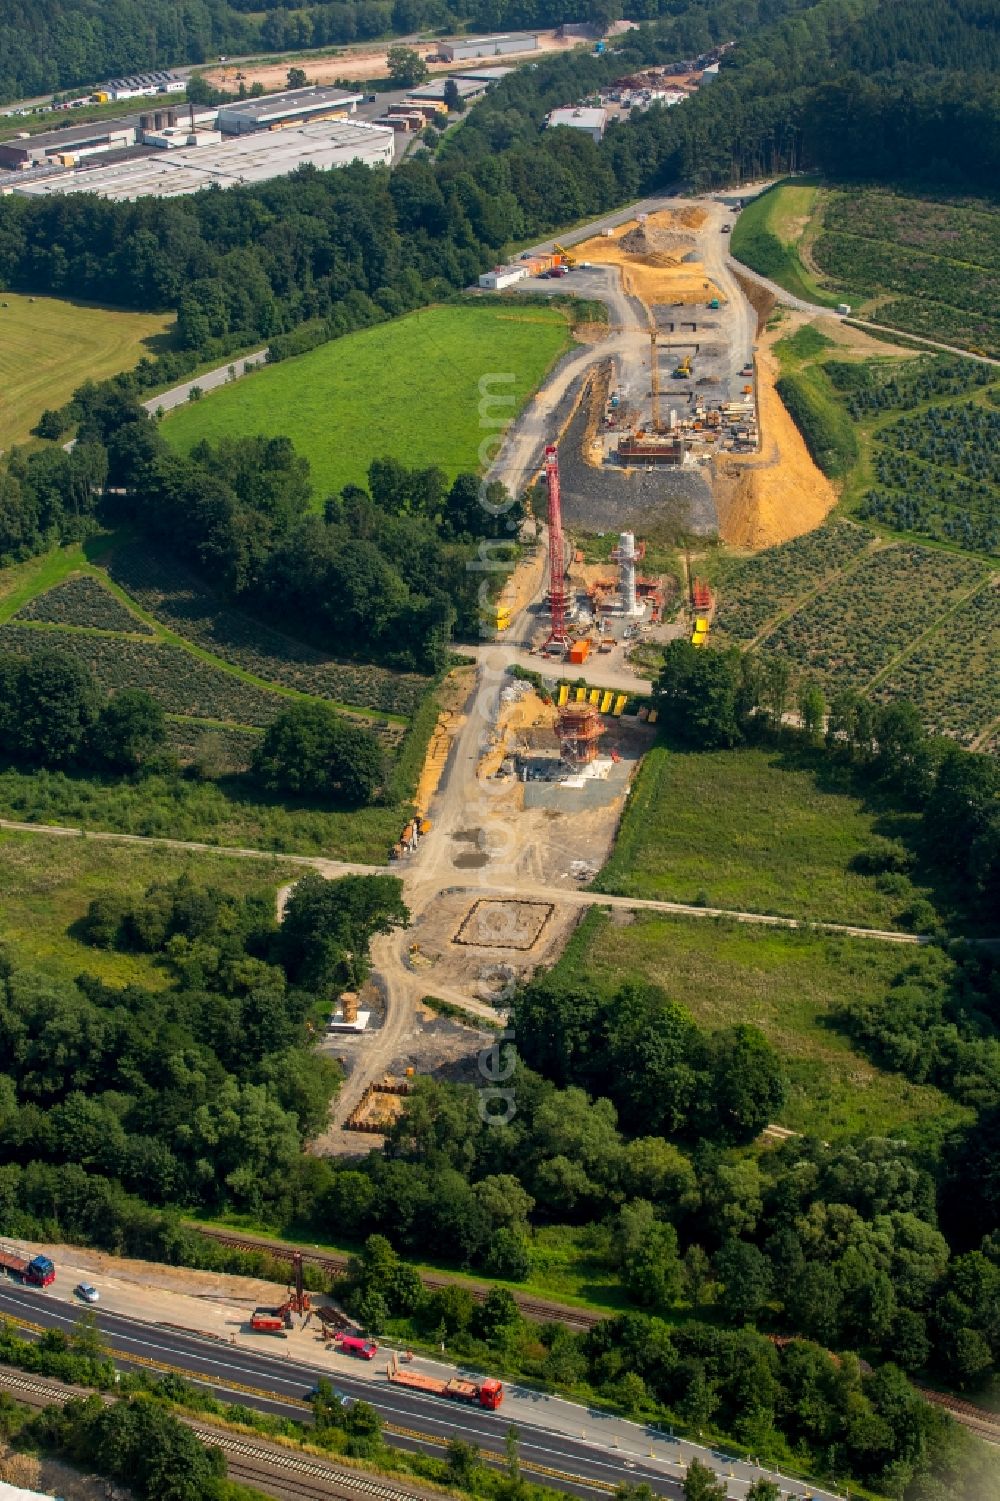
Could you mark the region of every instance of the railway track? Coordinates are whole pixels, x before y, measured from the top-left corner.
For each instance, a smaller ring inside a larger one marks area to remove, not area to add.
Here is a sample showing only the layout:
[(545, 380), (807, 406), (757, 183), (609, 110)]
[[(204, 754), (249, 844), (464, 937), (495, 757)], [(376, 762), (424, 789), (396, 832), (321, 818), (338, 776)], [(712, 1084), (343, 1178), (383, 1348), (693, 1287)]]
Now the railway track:
[(189, 1425), (202, 1440), (221, 1449), (226, 1457), (228, 1474), (234, 1479), (241, 1479), (268, 1491), (273, 1496), (301, 1501), (315, 1497), (327, 1501), (338, 1497), (345, 1501), (432, 1501), (430, 1493), (389, 1483), (368, 1475), (354, 1472), (313, 1456), (284, 1450), (276, 1446), (264, 1446), (192, 1421)]
[[(304, 1263), (316, 1266), (333, 1275), (343, 1274), (347, 1270), (348, 1257), (332, 1253), (325, 1253), (289, 1243), (271, 1241), (238, 1232), (225, 1231), (198, 1225), (198, 1233), (234, 1249), (265, 1252), (280, 1260), (291, 1261), (293, 1254), (300, 1253)], [(514, 1299), (525, 1318), (538, 1323), (553, 1321), (561, 1323), (577, 1332), (585, 1332), (601, 1322), (603, 1315), (556, 1302), (530, 1297), (511, 1289)], [(442, 1273), (421, 1273), (421, 1281), (425, 1287), (434, 1290), (457, 1284), (467, 1289), (477, 1302), (484, 1302), (490, 1290), (488, 1285), (474, 1283)]]
[[(181, 1414), (177, 1415), (202, 1441), (224, 1451), (230, 1478), (247, 1481), (280, 1501), (365, 1501), (439, 1501), (429, 1492), (390, 1483), (318, 1458), (278, 1446), (246, 1439)], [(51, 1404), (63, 1405), (69, 1398), (93, 1396), (93, 1391), (32, 1376), (10, 1368), (0, 1368), (0, 1387), (26, 1406), (42, 1408)], [(105, 1394), (101, 1399), (110, 1404), (116, 1398)]]
[(915, 1389), (923, 1399), (946, 1410), (954, 1420), (994, 1445), (1000, 1445), (1000, 1414), (994, 1413), (958, 1398), (924, 1387), (915, 1385)]

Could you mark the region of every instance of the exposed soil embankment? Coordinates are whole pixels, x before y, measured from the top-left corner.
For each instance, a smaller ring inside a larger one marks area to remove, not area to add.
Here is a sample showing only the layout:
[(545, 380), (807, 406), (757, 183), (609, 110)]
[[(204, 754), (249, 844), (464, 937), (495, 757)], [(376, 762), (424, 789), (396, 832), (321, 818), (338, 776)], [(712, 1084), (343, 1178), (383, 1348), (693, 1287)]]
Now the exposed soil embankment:
[(719, 534), (723, 541), (740, 548), (760, 549), (786, 541), (817, 528), (837, 503), (837, 492), (813, 461), (803, 439), (775, 390), (779, 364), (768, 347), (773, 337), (759, 350), (756, 361), (758, 402), (763, 451), (743, 457), (720, 456), (713, 463), (713, 489), (719, 517)]

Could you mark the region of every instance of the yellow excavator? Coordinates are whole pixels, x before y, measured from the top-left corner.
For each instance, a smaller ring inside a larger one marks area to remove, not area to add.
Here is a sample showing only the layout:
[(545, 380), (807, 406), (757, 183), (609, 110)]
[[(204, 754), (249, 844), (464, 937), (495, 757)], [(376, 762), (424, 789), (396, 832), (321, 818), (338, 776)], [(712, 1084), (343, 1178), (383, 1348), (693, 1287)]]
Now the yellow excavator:
[(674, 378), (685, 379), (691, 375), (692, 364), (690, 355), (686, 355), (679, 363), (673, 372)]

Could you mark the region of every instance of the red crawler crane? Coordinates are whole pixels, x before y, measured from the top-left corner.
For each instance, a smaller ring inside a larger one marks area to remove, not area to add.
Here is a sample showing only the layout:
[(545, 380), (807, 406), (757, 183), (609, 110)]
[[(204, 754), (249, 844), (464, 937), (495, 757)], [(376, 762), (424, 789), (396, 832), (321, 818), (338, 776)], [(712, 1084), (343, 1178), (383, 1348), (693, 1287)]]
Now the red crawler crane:
[(569, 647), (569, 637), (566, 627), (565, 549), (562, 529), (558, 453), (555, 445), (548, 445), (545, 450), (545, 469), (548, 492), (549, 600), (551, 624), (550, 634), (542, 650), (554, 645)]

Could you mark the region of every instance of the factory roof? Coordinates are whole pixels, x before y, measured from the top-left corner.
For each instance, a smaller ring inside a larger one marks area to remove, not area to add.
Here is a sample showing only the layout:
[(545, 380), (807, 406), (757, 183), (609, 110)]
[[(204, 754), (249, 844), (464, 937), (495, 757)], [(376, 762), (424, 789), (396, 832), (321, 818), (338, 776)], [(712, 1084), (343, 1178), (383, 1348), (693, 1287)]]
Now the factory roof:
[(409, 99), (444, 100), (447, 83), (453, 82), (461, 99), (485, 92), (487, 82), (453, 75), (445, 75), (410, 90), (408, 95)]
[(596, 107), (569, 108), (554, 109), (548, 117), (548, 126), (567, 126), (585, 129), (595, 129), (603, 127), (607, 122), (607, 113), (605, 109)]
[(458, 48), (474, 45), (491, 44), (513, 40), (537, 40), (537, 32), (520, 31), (498, 34), (490, 34), (472, 37), (461, 37), (452, 39), (448, 45)]
[(288, 174), (301, 165), (312, 164), (321, 170), (344, 158), (338, 154), (354, 146), (360, 156), (394, 146), (393, 130), (359, 122), (335, 121), (306, 124), (277, 132), (256, 132), (226, 139), (223, 143), (151, 153), (135, 160), (53, 175), (17, 186), (15, 190), (33, 196), (78, 191), (94, 192), (111, 199), (131, 200), (143, 196), (181, 196), (210, 186), (227, 187), (266, 180)]
[(338, 87), (313, 86), (307, 88), (286, 91), (257, 98), (235, 101), (220, 106), (219, 116), (235, 115), (262, 120), (315, 107), (346, 105), (360, 101), (363, 96), (359, 93), (350, 92)]
[(6, 138), (0, 145), (22, 147), (35, 152), (97, 140), (119, 134), (138, 127), (139, 114), (132, 114), (112, 119), (66, 127)]
[(501, 81), (505, 77), (516, 71), (513, 67), (502, 67), (486, 68), (470, 68), (452, 72), (449, 76), (458, 79), (466, 79), (489, 84)]
[(122, 88), (133, 88), (157, 86), (169, 82), (175, 83), (181, 81), (179, 75), (171, 71), (161, 70), (157, 70), (149, 72), (113, 79), (101, 87), (103, 91)]

